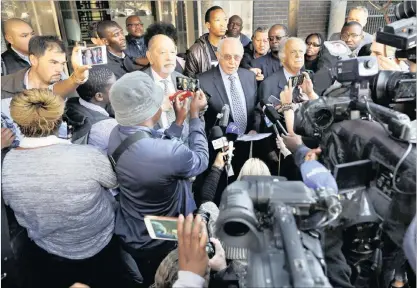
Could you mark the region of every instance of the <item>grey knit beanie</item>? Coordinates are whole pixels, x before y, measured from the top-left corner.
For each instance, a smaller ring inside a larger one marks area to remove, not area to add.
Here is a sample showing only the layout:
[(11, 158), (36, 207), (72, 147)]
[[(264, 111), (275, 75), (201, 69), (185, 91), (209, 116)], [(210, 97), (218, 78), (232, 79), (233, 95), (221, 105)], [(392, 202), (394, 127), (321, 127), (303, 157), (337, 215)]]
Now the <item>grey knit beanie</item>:
[(119, 79), (116, 82), (110, 89), (110, 101), (115, 113), (115, 118), (120, 125), (125, 126), (135, 126), (154, 116), (160, 108), (162, 104), (164, 96), (163, 90), (146, 74), (137, 70), (136, 72), (127, 73)]

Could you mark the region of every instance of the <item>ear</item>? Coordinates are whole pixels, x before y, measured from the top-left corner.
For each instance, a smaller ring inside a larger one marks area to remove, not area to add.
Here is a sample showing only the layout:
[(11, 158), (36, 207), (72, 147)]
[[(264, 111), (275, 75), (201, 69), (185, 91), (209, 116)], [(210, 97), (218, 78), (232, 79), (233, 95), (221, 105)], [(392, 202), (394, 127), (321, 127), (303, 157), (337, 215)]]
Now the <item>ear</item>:
[(104, 98), (102, 93), (101, 92), (97, 92), (94, 97), (95, 101), (100, 102), (104, 101)]
[(211, 26), (209, 22), (207, 22), (206, 21), (205, 26), (209, 31), (211, 27)]
[(104, 44), (105, 46), (109, 46), (109, 43), (107, 39), (105, 38), (101, 38), (101, 40)]
[(38, 59), (35, 55), (31, 54), (30, 56), (29, 54), (29, 58), (31, 65), (32, 66), (37, 66), (38, 64)]
[(5, 36), (5, 40), (12, 45), (13, 45), (13, 37), (11, 35), (7, 34)]
[(151, 53), (148, 51), (150, 50), (146, 51), (146, 56), (151, 66), (153, 63)]

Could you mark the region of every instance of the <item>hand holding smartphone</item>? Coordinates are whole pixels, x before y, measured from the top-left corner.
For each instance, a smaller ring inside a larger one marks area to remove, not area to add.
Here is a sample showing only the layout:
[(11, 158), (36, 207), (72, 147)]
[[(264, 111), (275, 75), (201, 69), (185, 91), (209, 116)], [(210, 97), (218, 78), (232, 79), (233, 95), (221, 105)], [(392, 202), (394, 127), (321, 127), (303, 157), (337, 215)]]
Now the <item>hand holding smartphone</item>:
[(107, 55), (106, 46), (101, 46), (87, 47), (85, 41), (81, 41), (83, 42), (78, 42), (78, 44), (81, 48), (78, 52), (78, 59), (80, 64), (83, 65), (100, 65), (107, 64)]

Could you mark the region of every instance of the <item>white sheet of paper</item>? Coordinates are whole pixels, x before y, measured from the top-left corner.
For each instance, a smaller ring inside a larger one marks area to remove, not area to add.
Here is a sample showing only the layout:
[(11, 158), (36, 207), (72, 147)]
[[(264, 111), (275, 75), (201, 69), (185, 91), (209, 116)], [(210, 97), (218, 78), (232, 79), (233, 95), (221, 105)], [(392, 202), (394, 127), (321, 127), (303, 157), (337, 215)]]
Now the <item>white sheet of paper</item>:
[(238, 138), (237, 141), (249, 142), (250, 141), (256, 141), (261, 140), (270, 136), (273, 133), (258, 133), (260, 134), (247, 135), (243, 135)]

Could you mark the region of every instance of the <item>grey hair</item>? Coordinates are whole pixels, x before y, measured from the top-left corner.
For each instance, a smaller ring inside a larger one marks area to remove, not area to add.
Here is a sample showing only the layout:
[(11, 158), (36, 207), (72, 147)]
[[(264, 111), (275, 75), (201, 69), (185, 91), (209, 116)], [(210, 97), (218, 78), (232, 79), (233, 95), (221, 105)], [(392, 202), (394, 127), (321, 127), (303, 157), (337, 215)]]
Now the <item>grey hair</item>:
[(369, 14), (369, 13), (368, 9), (364, 6), (357, 6), (355, 7), (354, 7), (350, 9), (348, 14), (353, 10), (359, 10), (363, 11), (367, 19)]
[(238, 181), (244, 176), (251, 176), (249, 175), (258, 176), (271, 176), (269, 169), (265, 163), (261, 160), (257, 158), (251, 158), (246, 161), (241, 169), (241, 170), (237, 179)]
[(219, 43), (217, 48), (217, 52), (220, 54), (222, 54), (222, 49), (225, 41), (231, 41), (238, 45), (240, 52), (239, 50), (239, 55), (242, 56), (243, 56), (244, 52), (244, 49), (242, 44), (239, 38), (229, 37), (230, 38), (225, 38), (221, 39)]
[(266, 33), (270, 30), (269, 29), (268, 27), (257, 27), (252, 36), (252, 39), (255, 37), (256, 33)]
[(285, 58), (285, 54), (286, 46), (287, 42), (292, 41), (296, 41), (300, 43), (303, 47), (305, 52), (307, 49), (307, 47), (305, 43), (301, 38), (293, 37), (288, 37), (290, 38), (285, 38), (280, 41), (279, 51), (279, 55), (278, 55), (281, 62), (282, 63), (283, 63)]

